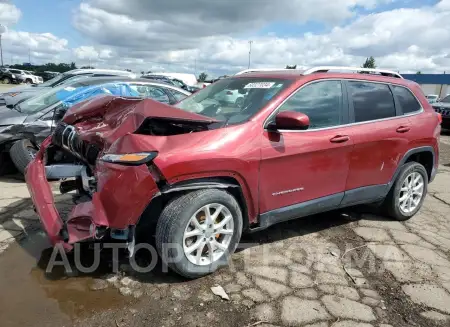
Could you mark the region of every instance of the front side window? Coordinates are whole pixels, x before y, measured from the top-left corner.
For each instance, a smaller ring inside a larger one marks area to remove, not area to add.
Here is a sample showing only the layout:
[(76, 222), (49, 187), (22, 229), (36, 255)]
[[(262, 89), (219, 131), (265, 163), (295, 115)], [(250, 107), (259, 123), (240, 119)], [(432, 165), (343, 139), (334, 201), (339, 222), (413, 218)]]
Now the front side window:
[(395, 104), (393, 96), (388, 85), (377, 83), (353, 81), (348, 82), (350, 94), (352, 99), (354, 110), (355, 122), (362, 122), (387, 118), (396, 116)]
[(407, 114), (419, 111), (421, 109), (421, 105), (420, 104), (412, 93), (407, 88), (399, 86), (393, 86), (393, 91), (395, 95), (400, 103), (403, 113), (403, 114)]
[[(253, 77), (234, 77), (217, 81), (207, 87), (202, 89), (185, 99), (176, 104), (175, 107), (186, 111), (200, 114), (220, 121), (222, 126), (237, 124), (247, 121), (256, 114), (271, 100), (292, 83), (292, 79)], [(220, 95), (226, 93), (227, 97), (221, 99)]]
[(340, 125), (342, 121), (343, 95), (341, 82), (331, 80), (318, 82), (304, 86), (292, 96), (280, 107), (279, 112), (284, 111), (295, 111), (303, 113), (309, 117), (310, 121), (309, 129), (325, 128)]

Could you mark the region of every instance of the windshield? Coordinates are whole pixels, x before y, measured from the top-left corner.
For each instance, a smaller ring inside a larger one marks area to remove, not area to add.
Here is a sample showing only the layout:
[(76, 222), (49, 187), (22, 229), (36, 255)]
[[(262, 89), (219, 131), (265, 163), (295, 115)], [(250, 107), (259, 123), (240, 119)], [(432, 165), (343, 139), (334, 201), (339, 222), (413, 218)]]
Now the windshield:
[(447, 96), (443, 98), (440, 102), (446, 103), (450, 103), (450, 95), (447, 95)]
[(69, 85), (64, 85), (50, 89), (46, 92), (36, 97), (34, 97), (16, 105), (16, 108), (21, 112), (28, 114), (36, 113), (56, 104), (61, 103), (67, 108), (79, 102), (95, 96), (104, 94), (136, 97), (140, 96), (139, 92), (126, 83), (104, 83), (90, 79), (85, 80), (87, 81), (72, 83)]
[(201, 90), (189, 97), (176, 104), (176, 108), (210, 117), (220, 121), (225, 125), (238, 124), (246, 121), (257, 113), (275, 96), (281, 91), (291, 84), (291, 80), (285, 79), (247, 77), (243, 78), (230, 78), (221, 80)]

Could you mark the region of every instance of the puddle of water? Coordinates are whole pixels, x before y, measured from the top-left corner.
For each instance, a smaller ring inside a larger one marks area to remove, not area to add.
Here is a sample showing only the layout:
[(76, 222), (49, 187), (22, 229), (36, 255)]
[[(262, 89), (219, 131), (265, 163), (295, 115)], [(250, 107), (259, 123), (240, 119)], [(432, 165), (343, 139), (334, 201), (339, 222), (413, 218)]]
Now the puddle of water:
[(73, 319), (86, 317), (91, 315), (95, 312), (121, 307), (127, 303), (127, 299), (119, 294), (117, 290), (111, 287), (100, 291), (90, 291), (89, 286), (93, 280), (91, 276), (66, 277), (62, 269), (54, 269), (49, 275), (44, 271), (52, 253), (45, 235), (39, 233), (31, 236), (19, 244), (11, 245), (0, 257), (0, 314), (2, 327), (11, 326), (61, 326), (69, 324)]

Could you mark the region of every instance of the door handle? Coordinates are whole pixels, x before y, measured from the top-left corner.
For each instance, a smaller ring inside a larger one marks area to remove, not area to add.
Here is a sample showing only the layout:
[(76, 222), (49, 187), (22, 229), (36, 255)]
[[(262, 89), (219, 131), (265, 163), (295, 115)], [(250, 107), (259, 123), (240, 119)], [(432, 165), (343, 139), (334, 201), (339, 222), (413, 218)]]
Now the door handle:
[(408, 126), (401, 126), (399, 127), (398, 127), (396, 131), (399, 133), (405, 133), (409, 131), (410, 129), (410, 127)]
[(349, 136), (345, 135), (338, 135), (330, 139), (330, 142), (335, 143), (342, 143), (346, 142), (350, 139)]

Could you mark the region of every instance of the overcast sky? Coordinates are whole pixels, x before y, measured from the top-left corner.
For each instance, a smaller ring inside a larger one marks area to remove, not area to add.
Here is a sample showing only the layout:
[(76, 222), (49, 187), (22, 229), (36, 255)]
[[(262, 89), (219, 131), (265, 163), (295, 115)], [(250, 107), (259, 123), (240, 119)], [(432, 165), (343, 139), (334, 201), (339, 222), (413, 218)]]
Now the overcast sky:
[(252, 40), (252, 67), (282, 67), (289, 63), (300, 66), (329, 65), (353, 65), (360, 66), (367, 56), (374, 56), (379, 67), (394, 69), (403, 72), (450, 72), (450, 0), (224, 0), (0, 0), (0, 23), (8, 26), (8, 32), (3, 35), (4, 60), (6, 64), (28, 62), (29, 53), (33, 63), (74, 61), (80, 66), (90, 63), (99, 68), (128, 68), (134, 71), (150, 70), (157, 71), (201, 72), (206, 71), (211, 75), (236, 72), (247, 67), (249, 46), (248, 41)]

